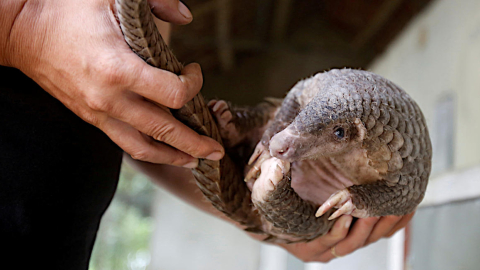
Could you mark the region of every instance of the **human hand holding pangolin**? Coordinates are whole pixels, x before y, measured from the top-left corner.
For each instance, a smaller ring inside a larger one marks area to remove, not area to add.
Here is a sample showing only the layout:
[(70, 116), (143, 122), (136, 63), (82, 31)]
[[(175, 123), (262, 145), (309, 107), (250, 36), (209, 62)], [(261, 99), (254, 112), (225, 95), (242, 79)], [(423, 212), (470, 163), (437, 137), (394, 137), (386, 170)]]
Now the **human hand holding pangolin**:
[[(176, 109), (181, 107), (200, 91), (203, 80), (199, 64), (190, 64), (183, 69), (180, 76), (149, 66), (134, 54), (124, 41), (122, 34), (115, 17), (113, 0), (63, 1), (21, 1), (7, 0), (0, 3), (2, 14), (8, 14), (1, 17), (0, 64), (17, 68), (33, 79), (45, 90), (58, 99), (67, 107), (84, 120), (98, 127), (126, 152), (136, 159), (156, 163), (162, 163), (192, 168), (198, 164), (197, 157), (218, 160), (223, 156), (224, 151), (221, 145), (211, 138), (199, 135), (174, 118), (168, 108)], [(178, 24), (185, 24), (193, 20), (190, 12), (181, 2), (174, 0), (149, 1), (154, 14), (163, 20)]]

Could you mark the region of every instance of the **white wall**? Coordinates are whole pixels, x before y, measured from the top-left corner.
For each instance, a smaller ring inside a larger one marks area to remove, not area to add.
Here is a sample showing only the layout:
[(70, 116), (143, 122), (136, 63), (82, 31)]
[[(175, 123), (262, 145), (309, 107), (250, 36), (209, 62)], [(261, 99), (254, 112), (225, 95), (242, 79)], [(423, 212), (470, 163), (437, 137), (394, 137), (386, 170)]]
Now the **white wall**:
[(237, 270), (254, 270), (258, 269), (260, 257), (260, 243), (248, 237), (244, 232), (225, 222), (204, 213), (196, 209), (168, 193), (162, 190), (158, 189), (154, 203), (153, 213), (156, 225), (151, 239), (151, 259), (150, 270), (210, 270), (214, 269)]
[(426, 116), (435, 148), (440, 146), (435, 145), (438, 135), (435, 131), (441, 129), (442, 122), (434, 123), (436, 107), (444, 96), (451, 94), (454, 98), (455, 109), (454, 124), (454, 169), (464, 169), (480, 163), (480, 120), (480, 0), (439, 0), (433, 2), (424, 13), (417, 17), (387, 50), (383, 55), (377, 59), (369, 69), (393, 81), (413, 96), (420, 106)]

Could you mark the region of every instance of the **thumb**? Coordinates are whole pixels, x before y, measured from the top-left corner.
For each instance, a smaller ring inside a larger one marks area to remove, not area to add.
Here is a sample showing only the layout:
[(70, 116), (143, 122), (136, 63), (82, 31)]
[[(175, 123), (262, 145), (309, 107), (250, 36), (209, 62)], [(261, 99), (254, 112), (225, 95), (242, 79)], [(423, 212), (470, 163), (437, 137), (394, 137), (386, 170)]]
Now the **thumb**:
[(149, 0), (149, 3), (152, 9), (152, 12), (155, 16), (164, 21), (182, 25), (190, 23), (192, 21), (193, 17), (188, 7), (179, 0)]

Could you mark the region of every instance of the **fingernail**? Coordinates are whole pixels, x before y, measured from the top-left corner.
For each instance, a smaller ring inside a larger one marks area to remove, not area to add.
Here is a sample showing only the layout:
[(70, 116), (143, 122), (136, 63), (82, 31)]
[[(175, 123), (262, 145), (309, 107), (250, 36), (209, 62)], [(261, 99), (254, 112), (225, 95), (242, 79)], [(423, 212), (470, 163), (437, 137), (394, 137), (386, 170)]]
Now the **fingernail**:
[(352, 221), (352, 218), (348, 218), (346, 222), (345, 223), (345, 228), (347, 228), (347, 230), (350, 226)]
[(195, 159), (195, 160), (191, 162), (184, 165), (183, 166), (183, 167), (192, 169), (197, 167), (198, 165), (198, 159)]
[(215, 161), (219, 160), (223, 157), (223, 153), (221, 152), (214, 152), (210, 154), (205, 158), (209, 160), (213, 160)]
[(179, 12), (187, 19), (192, 19), (192, 15), (189, 9), (180, 1), (179, 0), (178, 8)]

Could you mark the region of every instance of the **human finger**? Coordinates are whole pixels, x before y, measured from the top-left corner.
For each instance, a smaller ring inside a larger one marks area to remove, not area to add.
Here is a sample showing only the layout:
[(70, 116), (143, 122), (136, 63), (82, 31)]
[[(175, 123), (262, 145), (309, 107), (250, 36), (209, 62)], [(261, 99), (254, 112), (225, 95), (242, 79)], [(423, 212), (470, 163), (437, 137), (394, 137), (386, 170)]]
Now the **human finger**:
[(348, 215), (343, 215), (338, 219), (327, 234), (307, 243), (285, 244), (281, 244), (281, 246), (298, 258), (305, 262), (322, 261), (317, 258), (326, 251), (333, 245), (345, 238), (348, 233), (349, 228), (353, 218)]
[(384, 236), (389, 237), (390, 237), (394, 234), (399, 230), (403, 228), (408, 224), (415, 214), (415, 212), (408, 214), (403, 216), (401, 220)]
[(180, 166), (188, 168), (195, 168), (198, 164), (198, 160), (186, 154), (163, 143), (155, 141), (149, 137), (139, 132), (131, 126), (117, 119), (109, 118), (102, 124), (103, 131), (119, 146), (134, 159), (160, 164), (167, 164), (176, 166)]
[(368, 238), (366, 242), (365, 241), (365, 245), (378, 241), (381, 237), (383, 237), (394, 228), (394, 227), (402, 218), (402, 216), (395, 216), (391, 215), (393, 216), (387, 216), (381, 217), (379, 221), (376, 224)]
[(152, 13), (161, 20), (181, 25), (190, 23), (193, 19), (192, 14), (189, 9), (185, 4), (180, 1), (176, 0), (149, 0), (150, 7), (152, 8)]
[(319, 238), (319, 240), (322, 244), (323, 245), (329, 248), (330, 247), (336, 244), (342, 240), (346, 237), (349, 231), (349, 229), (353, 219), (353, 217), (349, 215), (342, 215), (335, 223), (334, 225), (329, 232), (325, 235)]
[(319, 256), (319, 261), (327, 262), (339, 256), (344, 256), (354, 251), (363, 246), (368, 237), (379, 219), (376, 217), (369, 218), (365, 218), (357, 220), (346, 238), (333, 246), (335, 249), (335, 256), (331, 250), (331, 249), (325, 252)]
[[(137, 57), (134, 61), (140, 61), (137, 66), (139, 70), (137, 75), (130, 75), (135, 77), (130, 85), (127, 86), (129, 90), (157, 103), (173, 109), (179, 109), (194, 97), (201, 89), (203, 82), (203, 77), (201, 71), (200, 64), (192, 63), (184, 67), (179, 77), (174, 73), (149, 66), (139, 60), (141, 59)], [(129, 71), (124, 72), (128, 73)]]
[[(164, 108), (159, 107), (148, 101), (134, 94), (129, 96), (124, 96), (113, 104), (100, 109), (109, 113), (110, 116), (116, 118), (158, 141), (163, 142), (195, 158), (205, 158), (213, 160), (218, 160), (224, 155), (223, 147), (217, 142), (211, 138), (200, 135), (176, 119)], [(105, 129), (102, 125), (101, 130)]]

